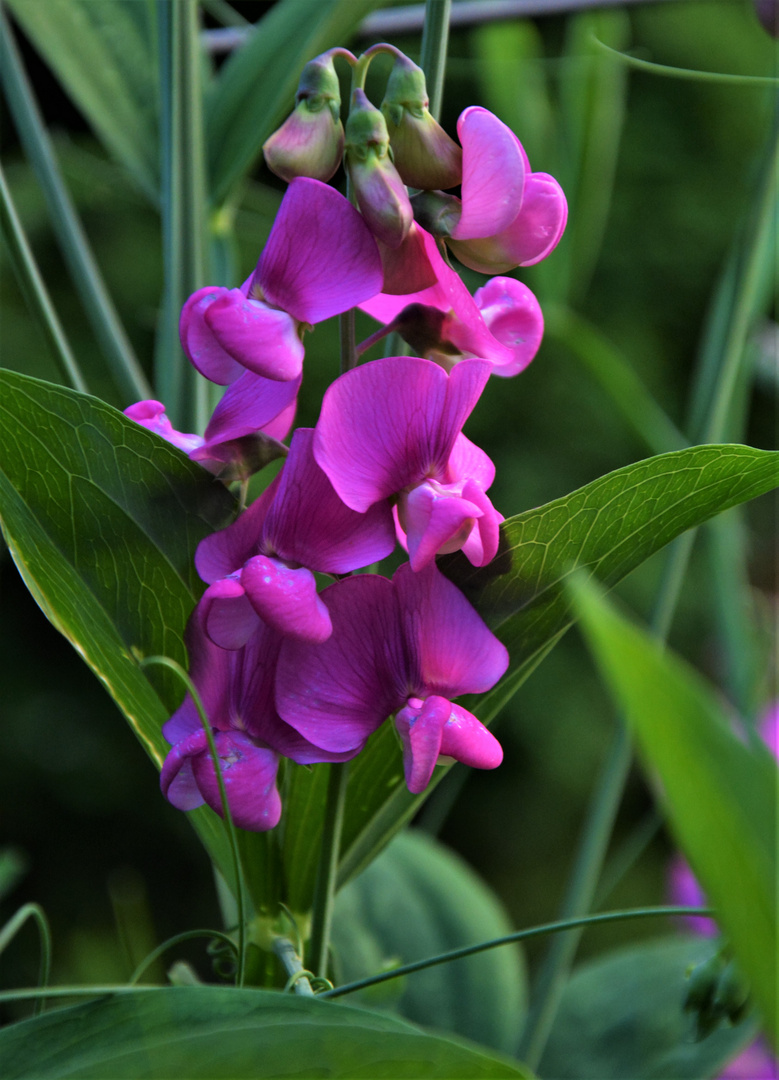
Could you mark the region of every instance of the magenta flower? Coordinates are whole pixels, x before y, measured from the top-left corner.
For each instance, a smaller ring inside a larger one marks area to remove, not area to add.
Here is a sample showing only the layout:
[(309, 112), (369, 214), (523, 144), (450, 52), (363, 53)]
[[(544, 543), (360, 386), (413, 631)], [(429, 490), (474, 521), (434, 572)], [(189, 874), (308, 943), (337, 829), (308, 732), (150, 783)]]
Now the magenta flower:
[(414, 198), (413, 205), (421, 223), (445, 239), (456, 256), (468, 267), (487, 274), (501, 273), (518, 266), (532, 265), (549, 255), (561, 238), (567, 221), (567, 203), (559, 183), (546, 173), (532, 173), (523, 145), (510, 129), (485, 108), (472, 106), (459, 116), (457, 127), (463, 151), (462, 199), (437, 193), (424, 193)]
[(472, 714), (449, 699), (464, 693), (481, 693), (491, 688), (508, 668), (507, 650), (490, 631), (459, 590), (432, 565), (416, 574), (404, 563), (391, 579), (362, 574), (335, 584), (323, 592), (334, 627), (329, 640), (317, 646), (287, 638), (281, 647), (277, 676), (276, 703), (280, 716), (314, 745), (333, 753), (357, 753), (389, 715), (397, 712), (396, 723), (403, 745), (405, 778), (410, 791), (418, 794), (427, 786), (439, 757), (451, 758), (476, 768), (496, 768), (503, 758), (500, 744)]
[(227, 650), (242, 646), (260, 619), (280, 632), (315, 642), (325, 640), (332, 630), (328, 610), (317, 593), (314, 572), (344, 574), (380, 560), (393, 550), (395, 539), (389, 503), (380, 500), (366, 513), (358, 513), (343, 504), (311, 453), (312, 429), (296, 429), (287, 460), (278, 478), (232, 525), (200, 542), (195, 561), (200, 577), (210, 584), (200, 602), (207, 632), (214, 642)]
[[(231, 813), (237, 826), (254, 831), (271, 830), (279, 821), (282, 806), (276, 784), (279, 753), (301, 763), (342, 760), (352, 755), (332, 754), (314, 746), (281, 719), (275, 709), (273, 688), (281, 638), (261, 623), (243, 649), (228, 652), (211, 643), (205, 632), (201, 610), (196, 609), (186, 631), (186, 641), (190, 657), (190, 675), (199, 693), (214, 736)], [(206, 735), (190, 695), (164, 726), (162, 732), (172, 747), (164, 762), (160, 780), (163, 793), (176, 808), (188, 811), (206, 803), (221, 816), (222, 810), (217, 778)]]
[(381, 261), (375, 241), (356, 209), (340, 193), (315, 179), (297, 178), (290, 183), (254, 273), (238, 290), (207, 286), (190, 296), (181, 312), (180, 335), (184, 351), (197, 370), (215, 383), (232, 384), (246, 369), (264, 377), (283, 381), (297, 378), (301, 372), (304, 351), (301, 336), (302, 329), (345, 311), (376, 294), (382, 287)]
[(270, 461), (287, 452), (278, 442), (286, 437), (294, 420), (296, 401), (301, 379), (279, 382), (245, 371), (225, 392), (214, 412), (203, 436), (178, 432), (172, 426), (162, 403), (154, 400), (141, 401), (125, 410), (126, 416), (172, 443), (210, 471), (225, 480), (245, 479)]
[[(464, 357), (489, 360), (495, 375), (512, 376), (523, 370), (536, 355), (543, 335), (543, 316), (537, 300), (528, 287), (512, 278), (500, 277), (492, 279), (472, 297), (459, 275), (446, 264), (433, 237), (418, 227), (424, 246), (424, 256), (415, 241), (413, 269), (423, 275), (426, 266), (431, 267), (437, 279), (436, 284), (416, 292), (403, 295), (382, 292), (359, 306), (385, 326), (384, 334), (396, 330), (420, 356), (435, 359), (448, 368)], [(378, 333), (364, 343), (365, 348), (377, 338)]]
[(491, 365), (481, 360), (462, 361), (448, 375), (436, 364), (420, 358), (400, 357), (372, 361), (340, 376), (326, 392), (314, 437), (314, 456), (344, 503), (361, 514), (392, 496), (397, 496), (397, 515), (414, 571), (426, 566), (437, 554), (462, 549), (473, 565), (484, 565), (494, 557), (498, 546), (498, 526), (503, 519), (484, 493), (494, 479), (494, 467), (488, 456), (461, 434), (461, 429), (479, 397), (489, 375)]

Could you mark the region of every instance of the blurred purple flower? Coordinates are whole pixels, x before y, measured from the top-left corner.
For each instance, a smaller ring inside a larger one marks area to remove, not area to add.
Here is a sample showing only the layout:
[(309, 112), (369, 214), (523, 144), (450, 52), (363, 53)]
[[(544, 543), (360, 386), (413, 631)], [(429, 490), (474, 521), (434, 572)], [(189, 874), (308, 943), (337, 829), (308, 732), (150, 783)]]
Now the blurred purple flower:
[(439, 757), (454, 759), (477, 768), (496, 768), (503, 758), (500, 744), (472, 714), (449, 700), (463, 693), (480, 693), (492, 688), (508, 666), (508, 654), (459, 590), (432, 565), (416, 574), (404, 563), (391, 579), (364, 574), (339, 582), (323, 592), (333, 623), (332, 637), (318, 646), (287, 638), (281, 646), (275, 699), (281, 717), (313, 744), (333, 753), (355, 754), (390, 714), (397, 713), (395, 722), (402, 741), (406, 782), (410, 792), (419, 793), (427, 786)]

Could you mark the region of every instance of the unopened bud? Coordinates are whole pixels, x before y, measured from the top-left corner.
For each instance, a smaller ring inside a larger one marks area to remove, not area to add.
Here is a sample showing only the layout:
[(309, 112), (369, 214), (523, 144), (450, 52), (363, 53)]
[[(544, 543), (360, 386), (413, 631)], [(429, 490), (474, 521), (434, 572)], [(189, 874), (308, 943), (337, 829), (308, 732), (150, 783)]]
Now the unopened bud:
[(693, 967), (689, 974), (689, 983), (684, 1005), (684, 1010), (694, 1014), (696, 1026), (696, 1037), (699, 1042), (723, 1023), (735, 1024), (742, 1019), (749, 1006), (749, 992), (748, 987), (732, 961), (727, 961), (720, 950), (707, 960)]
[(389, 78), (381, 110), (386, 120), (396, 167), (404, 182), (413, 187), (423, 189), (446, 189), (460, 184), (462, 177), (462, 149), (445, 132), (429, 112), (429, 102), (423, 70), (402, 54), (397, 58)]
[(352, 95), (351, 110), (346, 124), (345, 163), (361, 213), (375, 236), (391, 248), (398, 248), (407, 235), (413, 221), (413, 213), (405, 186), (392, 161), (387, 125), (381, 112), (371, 104), (361, 89), (356, 89)]
[(462, 213), (462, 203), (458, 198), (440, 191), (429, 191), (425, 190), (413, 196), (411, 202), (415, 219), (419, 225), (436, 237), (449, 238), (452, 231), (456, 226)]
[(343, 151), (344, 132), (340, 117), (340, 92), (338, 78), (330, 55), (326, 53), (305, 64), (297, 91), (295, 109), (284, 123), (264, 144), (263, 153), (269, 168), (278, 176), (288, 182), (297, 177), (307, 177), (326, 182), (334, 175), (340, 163)]
[(459, 351), (445, 337), (448, 314), (434, 307), (418, 303), (413, 303), (406, 306), (396, 317), (388, 329), (395, 330), (413, 350), (415, 356), (430, 358), (432, 354), (441, 354), (445, 356), (459, 355)]

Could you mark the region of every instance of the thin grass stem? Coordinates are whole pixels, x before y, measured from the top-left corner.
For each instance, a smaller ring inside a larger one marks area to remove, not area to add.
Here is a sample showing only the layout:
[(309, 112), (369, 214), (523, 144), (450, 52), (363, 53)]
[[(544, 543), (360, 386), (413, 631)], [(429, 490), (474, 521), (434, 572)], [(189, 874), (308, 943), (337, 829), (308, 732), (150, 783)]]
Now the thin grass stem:
[(4, 12), (0, 8), (0, 77), (19, 137), (43, 191), (54, 232), (87, 316), (118, 388), (127, 403), (151, 397), (151, 390), (115, 309), (61, 173), (30, 83)]
[(348, 763), (330, 763), (320, 857), (315, 888), (310, 949), (310, 967), (322, 978), (327, 978), (331, 926), (336, 888), (338, 865), (348, 777)]
[[(52, 946), (50, 929), (46, 915), (42, 908), (37, 903), (27, 903), (21, 907), (9, 921), (0, 930), (0, 955), (28, 920), (32, 919), (37, 925), (40, 940), (41, 954), (38, 983), (38, 988), (44, 995), (48, 987), (51, 969), (51, 960)], [(43, 996), (34, 1009), (34, 1015), (39, 1015), (43, 1006)]]
[(22, 292), (36, 322), (40, 325), (47, 340), (56, 364), (65, 382), (75, 390), (88, 394), (88, 385), (72, 352), (29, 245), (1, 167), (0, 168), (0, 225)]
[(425, 9), (425, 18), (422, 36), (420, 65), (425, 74), (428, 95), (430, 100), (429, 111), (436, 120), (440, 119), (447, 54), (451, 8), (451, 0), (426, 0)]

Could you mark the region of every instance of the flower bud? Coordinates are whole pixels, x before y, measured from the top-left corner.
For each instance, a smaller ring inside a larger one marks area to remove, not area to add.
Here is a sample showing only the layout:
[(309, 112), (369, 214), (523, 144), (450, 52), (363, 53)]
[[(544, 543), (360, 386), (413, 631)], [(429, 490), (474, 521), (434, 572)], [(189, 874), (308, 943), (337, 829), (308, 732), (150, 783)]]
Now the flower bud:
[(353, 92), (350, 113), (346, 124), (345, 163), (361, 213), (376, 238), (392, 248), (398, 248), (407, 235), (413, 221), (413, 213), (406, 189), (392, 161), (386, 122), (381, 112), (371, 104), (362, 90), (358, 88)]
[(297, 177), (307, 177), (326, 182), (334, 175), (340, 163), (343, 151), (344, 133), (340, 117), (340, 92), (338, 78), (330, 55), (326, 53), (305, 64), (297, 91), (295, 109), (280, 128), (265, 141), (263, 152), (267, 165), (276, 175), (288, 182)]
[(727, 962), (721, 950), (707, 960), (693, 967), (689, 974), (688, 988), (683, 1009), (694, 1014), (696, 1025), (696, 1038), (699, 1042), (723, 1023), (737, 1024), (744, 1016), (749, 1006), (749, 989), (732, 960)]
[(422, 189), (446, 189), (460, 184), (462, 177), (462, 149), (444, 131), (430, 113), (424, 73), (421, 68), (402, 55), (397, 58), (389, 78), (381, 110), (386, 120), (396, 167), (405, 184)]
[(411, 202), (415, 219), (419, 225), (434, 236), (438, 237), (449, 238), (460, 218), (462, 211), (462, 203), (458, 198), (440, 191), (434, 191), (424, 190), (412, 197)]

